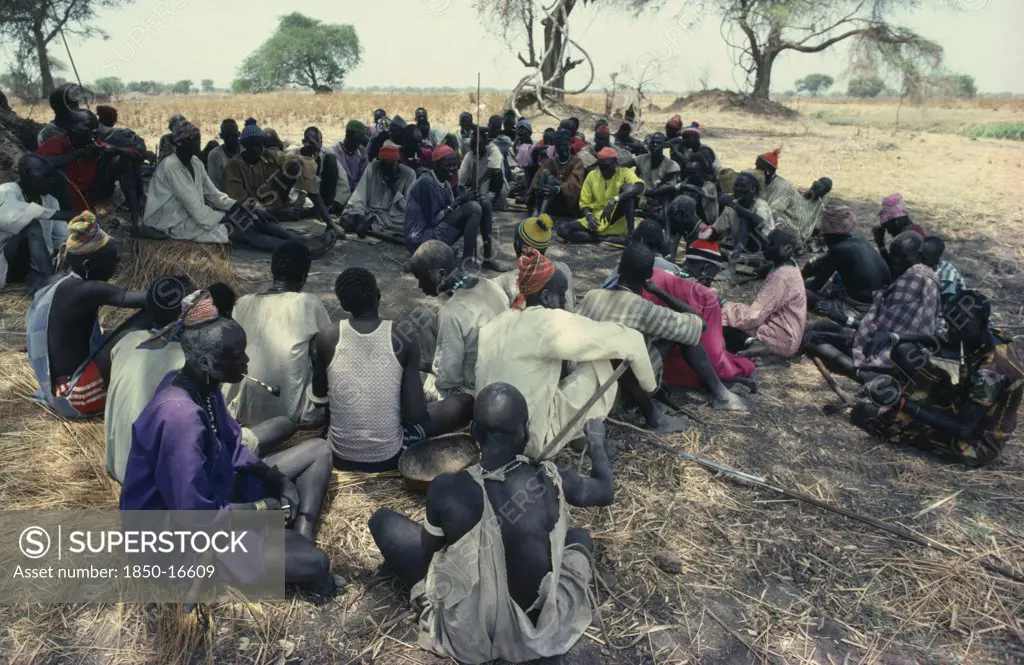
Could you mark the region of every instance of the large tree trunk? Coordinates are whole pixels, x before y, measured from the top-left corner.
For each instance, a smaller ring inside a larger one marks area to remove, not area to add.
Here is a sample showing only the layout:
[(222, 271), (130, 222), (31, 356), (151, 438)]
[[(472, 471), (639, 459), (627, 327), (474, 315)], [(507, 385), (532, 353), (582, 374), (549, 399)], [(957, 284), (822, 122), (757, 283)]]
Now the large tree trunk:
[(53, 91), (55, 87), (47, 51), (47, 45), (42, 25), (35, 25), (33, 28), (33, 35), (37, 52), (41, 81), (42, 94), (45, 98)]
[[(564, 72), (556, 76), (563, 62), (566, 45), (565, 34), (564, 30), (569, 16), (575, 5), (575, 0), (570, 0), (565, 5), (564, 14), (557, 12), (542, 21), (544, 38), (544, 52), (549, 56), (541, 62), (541, 75), (545, 84), (560, 89), (564, 89), (565, 76)], [(560, 90), (550, 91), (544, 90), (544, 98), (551, 101), (563, 101), (564, 95)]]
[(771, 71), (775, 60), (779, 53), (778, 51), (768, 51), (761, 54), (759, 59), (755, 60), (756, 68), (756, 75), (754, 88), (750, 96), (754, 99), (762, 101), (769, 101), (770, 97)]

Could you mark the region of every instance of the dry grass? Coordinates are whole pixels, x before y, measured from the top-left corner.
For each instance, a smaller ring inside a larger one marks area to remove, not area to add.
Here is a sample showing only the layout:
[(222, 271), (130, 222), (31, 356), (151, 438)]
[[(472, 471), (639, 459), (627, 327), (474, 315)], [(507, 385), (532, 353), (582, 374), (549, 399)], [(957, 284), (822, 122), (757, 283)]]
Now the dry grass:
[[(596, 539), (601, 617), (571, 656), (570, 664), (626, 663), (630, 665), (783, 663), (820, 665), (991, 664), (1024, 663), (1024, 585), (984, 571), (977, 562), (989, 555), (1021, 574), (1024, 570), (1024, 456), (1016, 437), (999, 465), (971, 472), (869, 440), (839, 418), (825, 418), (819, 407), (832, 397), (811, 363), (796, 361), (761, 370), (756, 411), (748, 417), (712, 412), (699, 396), (676, 396), (704, 421), (698, 431), (671, 438), (674, 445), (869, 516), (903, 526), (958, 550), (963, 558), (937, 553), (825, 511), (716, 478), (698, 467), (647, 446), (629, 430), (609, 428), (630, 447), (615, 463), (617, 501), (608, 508), (573, 511), (574, 524), (589, 528)], [(418, 519), (423, 515), (422, 498), (408, 493), (394, 477), (335, 473), (319, 539), (337, 571), (352, 580), (346, 595), (321, 608), (298, 596), (280, 604), (228, 604), (204, 607), (199, 615), (182, 616), (179, 608), (122, 605), (0, 608), (0, 652), (15, 663), (344, 663), (368, 653), (376, 664), (442, 663), (415, 647), (415, 628), (404, 591), (375, 569), (381, 562), (365, 522), (376, 509), (387, 506)], [(901, 190), (918, 221), (948, 238), (950, 253), (970, 284), (996, 297), (999, 323), (1024, 334), (1023, 207), (1018, 197), (991, 194), (1014, 191), (1024, 172), (1024, 152), (1012, 142), (874, 127), (830, 125), (810, 116), (784, 121), (692, 108), (683, 117), (699, 119), (724, 165), (749, 165), (755, 155), (782, 143), (782, 173), (800, 186), (825, 173), (834, 177), (834, 196), (856, 207), (865, 233), (882, 195)], [(3, 347), (14, 351), (0, 354), (0, 498), (13, 507), (114, 507), (117, 492), (103, 470), (103, 432), (99, 423), (68, 423), (27, 404), (25, 396), (34, 386), (16, 336), (28, 302), (11, 286), (0, 294)], [(252, 114), (296, 139), (306, 124), (320, 123), (338, 136), (349, 116), (367, 117), (376, 104), (404, 114), (423, 104), (447, 127), (469, 103), (467, 96), (302, 97), (301, 111), (292, 96), (193, 98), (119, 107), (129, 125), (142, 118), (146, 135), (155, 137), (172, 111), (200, 118), (208, 137), (222, 116)], [(120, 282), (141, 288), (159, 272), (187, 272), (199, 282), (231, 277), (244, 293), (264, 285), (267, 258), (240, 252), (206, 258), (195, 249), (170, 257), (165, 243), (136, 252), (134, 240), (123, 245), (127, 261)], [(387, 317), (402, 316), (416, 302), (412, 283), (390, 273), (401, 250), (344, 243), (331, 262), (316, 266), (307, 288), (329, 299), (334, 277), (343, 266), (364, 265), (379, 275)], [(572, 265), (580, 291), (598, 284), (616, 256), (599, 248), (552, 246), (551, 255)], [(727, 299), (751, 301), (753, 289), (724, 289)], [(599, 95), (572, 102), (597, 111)], [(578, 467), (579, 457), (568, 453), (561, 461)], [(854, 104), (869, 117), (875, 104)], [(649, 123), (662, 123), (665, 114), (651, 113)], [(488, 98), (491, 111), (502, 101)]]

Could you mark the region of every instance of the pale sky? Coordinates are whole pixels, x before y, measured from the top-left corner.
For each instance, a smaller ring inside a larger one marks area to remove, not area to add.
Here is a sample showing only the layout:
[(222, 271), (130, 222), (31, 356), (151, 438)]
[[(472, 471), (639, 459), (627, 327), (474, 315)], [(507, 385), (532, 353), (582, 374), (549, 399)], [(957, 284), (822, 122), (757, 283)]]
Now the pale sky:
[[(477, 70), (481, 72), (484, 86), (511, 88), (525, 72), (512, 50), (482, 27), (472, 0), (394, 0), (389, 3), (371, 0), (307, 0), (299, 5), (263, 0), (138, 0), (131, 5), (101, 13), (99, 24), (111, 35), (109, 40), (68, 39), (83, 82), (87, 84), (102, 76), (119, 75), (124, 81), (148, 79), (162, 81), (214, 79), (216, 87), (228, 87), (240, 62), (274, 31), (279, 16), (293, 9), (326, 22), (354, 24), (363, 46), (363, 62), (345, 81), (349, 86), (448, 86), (464, 88), (475, 86)], [(700, 88), (699, 81), (705, 74), (711, 86), (738, 89), (743, 83), (734, 70), (715, 15), (695, 13), (702, 0), (669, 0), (661, 12), (639, 18), (611, 9), (611, 1), (573, 11), (569, 32), (594, 58), (597, 74), (595, 90), (607, 83), (609, 73), (650, 61), (660, 61), (663, 73), (656, 83), (664, 90), (690, 90)], [(980, 92), (1024, 92), (1024, 52), (1019, 31), (1024, 22), (1024, 0), (924, 0), (929, 9), (906, 15), (903, 23), (944, 46), (946, 68), (974, 76)], [(848, 62), (847, 49), (841, 46), (821, 54), (785, 54), (774, 67), (773, 91), (791, 90), (796, 79), (816, 71), (839, 77)], [(51, 43), (52, 54), (63, 61), (68, 60), (60, 39)], [(10, 46), (0, 46), (0, 66), (7, 68)], [(579, 83), (579, 75), (568, 82)]]

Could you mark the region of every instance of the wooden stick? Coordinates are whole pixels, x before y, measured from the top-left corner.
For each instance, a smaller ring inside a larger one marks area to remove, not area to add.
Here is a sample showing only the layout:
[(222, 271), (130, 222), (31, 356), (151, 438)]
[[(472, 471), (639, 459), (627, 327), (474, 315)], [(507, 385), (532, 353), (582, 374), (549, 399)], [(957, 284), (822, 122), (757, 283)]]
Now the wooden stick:
[[(649, 431), (628, 423), (608, 418), (609, 422), (638, 431), (648, 437), (647, 443), (654, 447), (746, 484), (771, 491), (792, 499), (798, 500), (863, 523), (889, 533), (944, 553), (966, 558), (964, 554), (948, 546), (904, 528), (892, 525), (877, 519), (859, 514), (839, 506), (830, 504), (803, 493), (772, 485), (762, 478), (736, 470), (715, 461), (678, 449), (661, 437)], [(980, 565), (987, 570), (1004, 576), (1015, 581), (1024, 582), (1024, 578), (1011, 569), (986, 559), (980, 560)]]
[(551, 450), (557, 450), (572, 429), (586, 416), (589, 411), (612, 385), (614, 385), (623, 374), (629, 369), (630, 365), (629, 361), (623, 360), (612, 374), (597, 390), (594, 394), (579, 410), (557, 435), (553, 441), (544, 448)]
[(845, 406), (854, 404), (855, 400), (839, 386), (837, 381), (825, 366), (820, 358), (814, 357), (813, 362), (830, 387), (839, 397)]

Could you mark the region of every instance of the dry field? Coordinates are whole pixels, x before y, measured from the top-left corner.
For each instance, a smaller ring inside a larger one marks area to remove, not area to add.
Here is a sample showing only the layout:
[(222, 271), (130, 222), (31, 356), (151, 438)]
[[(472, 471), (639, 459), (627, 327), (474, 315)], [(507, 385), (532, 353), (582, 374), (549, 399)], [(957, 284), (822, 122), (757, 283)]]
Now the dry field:
[[(702, 421), (696, 431), (670, 438), (672, 444), (825, 501), (924, 535), (959, 551), (963, 557), (939, 553), (815, 507), (731, 482), (648, 446), (631, 429), (611, 428), (630, 448), (615, 463), (617, 502), (608, 509), (574, 511), (574, 520), (595, 534), (601, 617), (567, 659), (572, 664), (978, 665), (1024, 663), (1024, 583), (985, 571), (979, 563), (988, 556), (1024, 577), (1024, 456), (1017, 436), (1001, 461), (988, 469), (970, 471), (876, 442), (820, 408), (835, 399), (809, 360), (796, 360), (760, 369), (756, 411), (748, 417), (712, 412), (700, 393), (675, 396)], [(806, 100), (795, 119), (764, 118), (702, 106), (680, 110), (686, 120), (699, 119), (724, 165), (747, 167), (758, 153), (782, 145), (781, 173), (804, 187), (821, 174), (835, 180), (834, 198), (854, 206), (860, 217), (859, 233), (867, 237), (881, 197), (901, 190), (917, 222), (948, 239), (948, 253), (970, 284), (995, 298), (998, 323), (1014, 336), (1024, 335), (1024, 210), (1016, 189), (1024, 176), (1024, 145), (1009, 141), (965, 138), (953, 127), (941, 132), (910, 124), (910, 118), (963, 122), (1023, 122), (1019, 106), (902, 109), (900, 130), (894, 130), (886, 105)], [(281, 604), (211, 606), (184, 618), (178, 608), (125, 605), (0, 608), (0, 654), (13, 663), (234, 663), (280, 665), (369, 662), (387, 665), (446, 662), (419, 651), (405, 595), (379, 567), (365, 519), (383, 505), (421, 517), (423, 503), (392, 478), (336, 473), (320, 537), (336, 571), (353, 581), (345, 596), (316, 607), (299, 596)], [(32, 382), (23, 354), (25, 302), (14, 288), (0, 293), (0, 501), (7, 508), (115, 506), (117, 488), (102, 472), (102, 425), (95, 423), (64, 423), (25, 403)], [(308, 124), (318, 124), (328, 138), (339, 138), (349, 117), (368, 118), (375, 105), (406, 115), (422, 104), (446, 127), (470, 104), (469, 96), (343, 95), (328, 96), (198, 97), (119, 103), (122, 120), (153, 140), (171, 113), (182, 111), (212, 137), (221, 118), (253, 116), (294, 140)], [(315, 267), (307, 289), (320, 294), (333, 316), (341, 316), (332, 293), (333, 279), (344, 266), (361, 265), (377, 273), (384, 296), (384, 316), (399, 317), (427, 301), (397, 266), (405, 251), (391, 246), (346, 242)], [(555, 245), (549, 255), (572, 265), (580, 292), (596, 286), (618, 257), (606, 248)], [(267, 256), (232, 249), (233, 278), (248, 293), (269, 282)], [(848, 125), (830, 124), (814, 115), (823, 110), (860, 119)], [(750, 302), (754, 289), (725, 287), (725, 298)], [(601, 108), (597, 95), (571, 101), (585, 109)], [(646, 127), (662, 125), (667, 113), (650, 111)], [(500, 231), (506, 239), (515, 215), (499, 218)], [(133, 262), (119, 279), (132, 280), (141, 267)], [(499, 110), (501, 98), (486, 97), (487, 113)]]

